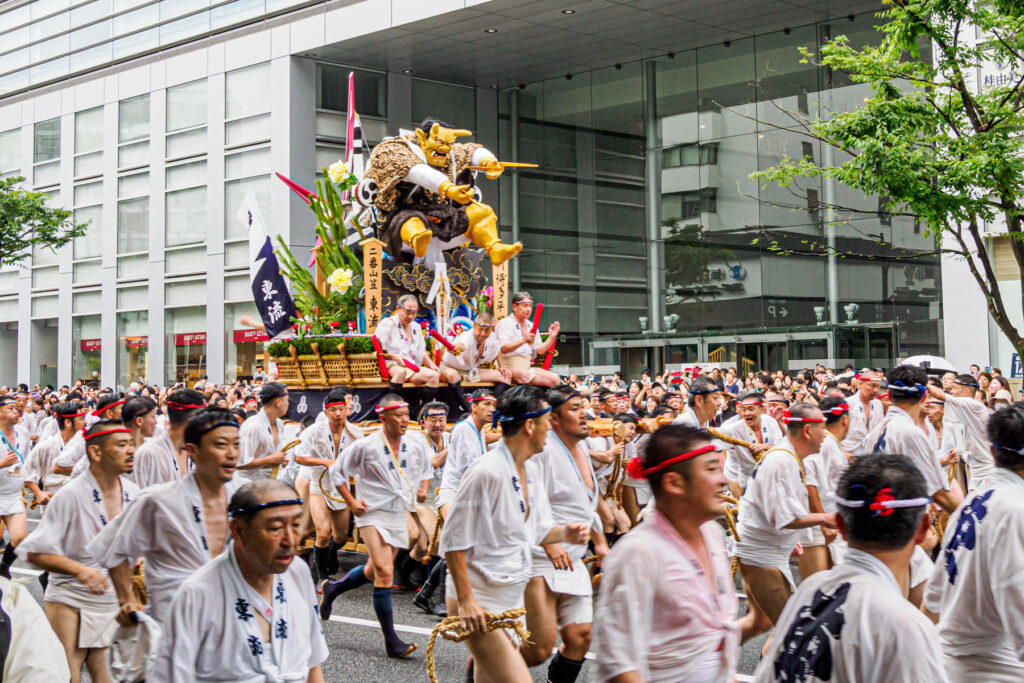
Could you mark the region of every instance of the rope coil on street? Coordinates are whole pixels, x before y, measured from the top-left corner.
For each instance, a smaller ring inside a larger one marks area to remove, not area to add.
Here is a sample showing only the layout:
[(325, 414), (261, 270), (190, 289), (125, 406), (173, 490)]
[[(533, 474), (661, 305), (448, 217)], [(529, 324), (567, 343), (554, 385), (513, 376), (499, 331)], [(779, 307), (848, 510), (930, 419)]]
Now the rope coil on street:
[[(459, 616), (449, 616), (436, 625), (431, 632), (426, 650), (427, 670), (431, 683), (438, 683), (434, 654), (434, 650), (436, 639), (440, 635), (443, 639), (458, 643), (463, 641), (472, 635), (461, 628)], [(526, 613), (525, 607), (519, 607), (497, 614), (485, 611), (486, 627), (487, 632), (503, 629), (513, 629), (519, 639), (524, 643), (528, 641), (530, 635), (525, 626), (520, 620)]]

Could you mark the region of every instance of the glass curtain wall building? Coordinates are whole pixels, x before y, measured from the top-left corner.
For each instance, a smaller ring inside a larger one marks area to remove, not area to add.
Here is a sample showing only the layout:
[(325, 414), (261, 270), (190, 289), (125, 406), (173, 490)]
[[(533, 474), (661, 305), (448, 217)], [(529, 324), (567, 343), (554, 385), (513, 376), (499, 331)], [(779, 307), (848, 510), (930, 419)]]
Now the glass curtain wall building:
[[(814, 47), (839, 32), (858, 42), (872, 42), (876, 20), (870, 12), (707, 44), (689, 39), (655, 57), (572, 68), (569, 76), (518, 81), (516, 69), (495, 58), (493, 85), (470, 84), (444, 65), (444, 50), (416, 69), (397, 69), (348, 47), (373, 38), (381, 3), (273, 2), (158, 2), (35, 0), (0, 14), (0, 176), (18, 175), (90, 227), (58, 253), (38, 249), (20, 268), (0, 270), (0, 366), (12, 369), (0, 382), (93, 379), (124, 386), (140, 377), (158, 383), (231, 380), (253, 376), (262, 339), (238, 320), (255, 309), (248, 283), (248, 230), (235, 214), (251, 191), (269, 228), (301, 255), (313, 246), (309, 209), (272, 175), (276, 170), (308, 186), (344, 149), (348, 73), (355, 72), (356, 106), (369, 147), (430, 115), (469, 130), (503, 159), (541, 165), (482, 183), (484, 200), (497, 209), (504, 240), (522, 240), (526, 249), (512, 263), (513, 281), (545, 304), (545, 320), (561, 323), (560, 366), (620, 366), (632, 373), (667, 362), (714, 361), (740, 366), (777, 368), (814, 359), (885, 365), (900, 355), (941, 352), (940, 268), (931, 243), (916, 226), (887, 213), (885, 198), (854, 196), (841, 188), (806, 183), (792, 194), (749, 179), (785, 156), (839, 162), (841, 156), (789, 130), (794, 116), (856, 108), (869, 93), (839, 75), (799, 61), (798, 46)], [(385, 51), (458, 20), (460, 10), (434, 18), (426, 8)], [(820, 256), (780, 255), (770, 245), (799, 251), (803, 242), (830, 239), (850, 255), (833, 266)], [(820, 201), (859, 208), (835, 225)]]

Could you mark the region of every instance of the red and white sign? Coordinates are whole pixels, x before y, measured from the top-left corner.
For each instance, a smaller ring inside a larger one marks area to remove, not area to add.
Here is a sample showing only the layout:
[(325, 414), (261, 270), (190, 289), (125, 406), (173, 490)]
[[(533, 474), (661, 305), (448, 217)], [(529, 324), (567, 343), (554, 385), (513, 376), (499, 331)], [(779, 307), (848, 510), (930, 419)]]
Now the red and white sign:
[(80, 347), (81, 351), (86, 352), (93, 351), (97, 351), (101, 350), (101, 339), (82, 339), (80, 342)]
[(264, 342), (269, 341), (269, 338), (264, 331), (252, 328), (247, 328), (245, 329), (237, 329), (233, 331), (233, 339), (235, 343), (256, 342)]
[(178, 346), (205, 345), (206, 341), (206, 332), (201, 332), (197, 333), (193, 333), (175, 334), (175, 345)]
[(136, 336), (134, 337), (124, 337), (125, 347), (128, 349), (135, 349), (148, 348), (148, 336)]

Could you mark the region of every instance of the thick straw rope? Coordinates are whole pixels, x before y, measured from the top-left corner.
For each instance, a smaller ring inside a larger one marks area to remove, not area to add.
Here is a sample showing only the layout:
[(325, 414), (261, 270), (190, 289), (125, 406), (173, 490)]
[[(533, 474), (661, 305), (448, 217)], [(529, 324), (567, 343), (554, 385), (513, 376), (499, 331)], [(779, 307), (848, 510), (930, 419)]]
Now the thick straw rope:
[[(429, 543), (427, 552), (422, 560), (422, 564), (427, 565), (432, 558), (437, 556), (439, 541), (439, 534), (443, 523), (443, 519), (440, 506), (438, 506), (435, 522), (435, 526)], [(439, 489), (435, 489), (435, 498), (439, 493)]]
[(333, 501), (339, 503), (347, 505), (346, 501), (342, 499), (338, 498), (334, 496), (326, 490), (324, 486), (322, 481), (328, 470), (325, 467), (321, 472), (321, 473), (318, 479), (318, 486), (324, 497)]
[[(427, 670), (431, 683), (438, 683), (434, 654), (435, 641), (439, 635), (446, 640), (454, 642), (461, 642), (473, 635), (461, 629), (459, 616), (449, 616), (436, 625), (431, 632), (426, 650)], [(485, 612), (486, 628), (487, 632), (503, 629), (513, 629), (519, 639), (524, 643), (528, 641), (530, 634), (520, 620), (526, 613), (526, 608), (514, 608), (498, 614)]]
[[(283, 447), (280, 452), (286, 452), (292, 448), (293, 448), (301, 443), (301, 439), (294, 439)], [(276, 479), (281, 465), (274, 465), (271, 472), (270, 478)]]
[(756, 463), (759, 463), (763, 456), (763, 453), (754, 453), (753, 448), (755, 444), (728, 435), (714, 428), (707, 428), (707, 430), (714, 438), (729, 444), (745, 448), (750, 452)]

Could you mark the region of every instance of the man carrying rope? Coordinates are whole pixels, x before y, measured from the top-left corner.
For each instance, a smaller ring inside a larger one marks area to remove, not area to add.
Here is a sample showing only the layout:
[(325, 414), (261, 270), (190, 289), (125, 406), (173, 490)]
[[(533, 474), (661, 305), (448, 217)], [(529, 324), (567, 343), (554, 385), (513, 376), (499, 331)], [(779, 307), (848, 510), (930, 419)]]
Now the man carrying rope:
[(722, 472), (718, 449), (707, 432), (686, 425), (670, 425), (652, 434), (642, 455), (630, 462), (629, 476), (650, 481), (655, 501), (654, 510), (638, 528), (623, 538), (606, 559), (594, 623), (595, 650), (600, 653), (596, 666), (597, 682), (638, 683), (645, 681), (732, 681), (741, 631), (736, 619), (737, 601), (721, 528), (716, 521), (723, 513), (724, 503), (719, 496), (728, 482)]
[(321, 666), (329, 654), (316, 611), (314, 591), (306, 564), (295, 555), (300, 539), (302, 503), (293, 487), (282, 481), (265, 479), (246, 483), (231, 496), (227, 512), (232, 541), (227, 550), (208, 563), (183, 584), (173, 600), (152, 675), (147, 680), (157, 683), (236, 681), (297, 682), (324, 683)]
[(128, 626), (132, 611), (142, 611), (132, 591), (132, 572), (139, 557), (145, 559), (145, 578), (150, 616), (162, 624), (169, 613), (171, 602), (181, 585), (197, 570), (222, 552), (228, 539), (227, 503), (242, 482), (232, 481), (239, 454), (239, 428), (234, 415), (222, 409), (208, 408), (194, 413), (184, 428), (182, 438), (194, 468), (183, 478), (164, 485), (146, 489), (123, 514), (111, 521), (88, 545), (87, 550), (101, 567), (108, 569), (121, 607), (118, 622)]
[[(525, 591), (527, 629), (531, 634), (530, 642), (522, 644), (521, 651), (528, 666), (537, 666), (547, 660), (554, 648), (556, 635), (560, 636), (562, 644), (548, 666), (547, 679), (550, 683), (573, 683), (580, 672), (590, 646), (593, 615), (592, 597), (593, 591), (590, 575), (582, 560), (587, 551), (586, 544), (553, 543), (545, 546), (533, 545), (533, 572)], [(551, 408), (551, 426), (544, 449), (532, 459), (539, 471), (549, 502), (553, 521), (559, 525), (588, 519), (591, 526), (591, 539), (600, 562), (610, 549), (603, 533), (598, 509), (608, 504), (602, 495), (590, 458), (580, 445), (590, 431), (580, 394), (568, 384), (550, 389), (546, 397)]]
[(349, 511), (336, 487), (329, 476), (324, 474), (344, 449), (364, 436), (362, 430), (348, 422), (348, 397), (353, 393), (348, 387), (341, 386), (332, 388), (324, 400), (322, 417), (300, 434), (300, 444), (296, 447), (295, 462), (305, 469), (304, 478), (309, 480), (309, 506), (316, 533), (314, 552), (315, 567), (320, 580), (327, 579), (338, 571), (338, 549), (347, 539), (350, 519)]
[[(423, 482), (430, 479), (429, 461), (407, 431), (410, 407), (397, 394), (386, 394), (376, 408), (382, 429), (346, 448), (328, 469), (329, 475), (356, 519), (356, 525), (368, 550), (370, 561), (351, 570), (343, 579), (321, 581), (320, 619), (329, 620), (334, 600), (345, 592), (373, 582), (373, 606), (382, 630), (387, 656), (404, 659), (418, 647), (402, 641), (395, 630), (392, 597), (394, 564), (398, 551), (410, 547), (409, 513), (414, 513), (417, 496), (424, 491)], [(349, 489), (348, 480), (354, 475), (359, 499), (355, 498)]]
[(795, 587), (789, 564), (789, 558), (805, 529), (822, 525), (835, 528), (835, 514), (811, 513), (805, 482), (803, 460), (818, 450), (825, 435), (824, 418), (817, 407), (806, 403), (796, 403), (782, 416), (787, 425), (787, 438), (767, 451), (753, 472), (740, 502), (737, 529), (739, 536), (735, 549), (750, 605), (750, 614), (743, 618), (753, 631), (763, 632), (768, 626), (763, 617), (775, 625)]
[(498, 445), (470, 466), (461, 482), (442, 532), (440, 546), (448, 565), (447, 612), (458, 616), (463, 630), (474, 634), (465, 640), (471, 654), (476, 683), (529, 683), (532, 679), (525, 661), (505, 631), (487, 631), (487, 612), (496, 614), (524, 606), (524, 591), (532, 573), (531, 546), (556, 543), (587, 544), (591, 519), (555, 526), (542, 477), (532, 457), (543, 450), (551, 421), (550, 408), (540, 388), (522, 385), (506, 390), (498, 401), (494, 422), (501, 423), (503, 438)]
[[(468, 417), (455, 424), (451, 432), (441, 483), (436, 501), (442, 524), (446, 521), (462, 479), (468, 467), (487, 452), (485, 426), (491, 423), (496, 404), (496, 398), (490, 389), (477, 389), (469, 398), (471, 412)], [(437, 616), (447, 616), (444, 597), (445, 593), (446, 563), (442, 556), (437, 561), (413, 602), (418, 607), (429, 614)], [(442, 598), (435, 603), (433, 596), (438, 587), (441, 591)]]
[(755, 674), (756, 683), (826, 680), (841, 683), (928, 683), (945, 681), (936, 629), (907, 599), (907, 579), (914, 549), (928, 532), (928, 497), (924, 480), (916, 468), (907, 468), (902, 455), (872, 454), (855, 459), (841, 479), (836, 498), (839, 511), (837, 525), (850, 544), (844, 561), (834, 568), (805, 579), (779, 618), (773, 639)]
[(726, 421), (719, 430), (724, 434), (749, 443), (754, 447), (750, 449), (743, 446), (733, 445), (728, 449), (725, 460), (725, 474), (729, 482), (730, 491), (735, 498), (740, 497), (760, 457), (775, 444), (783, 440), (783, 434), (777, 421), (764, 414), (764, 402), (761, 393), (756, 391), (748, 391), (739, 395), (736, 400), (737, 416)]
[(995, 412), (988, 421), (987, 434), (996, 465), (987, 482), (970, 494), (949, 520), (940, 555), (925, 592), (924, 603), (927, 610), (938, 615), (938, 629), (947, 674), (951, 683), (1005, 683), (1024, 680), (1024, 585), (1020, 580), (1022, 545), (1024, 537), (1024, 406), (1018, 403)]
[(184, 432), (191, 416), (206, 406), (206, 400), (202, 393), (191, 389), (180, 389), (169, 394), (166, 401), (167, 429), (143, 444), (137, 451), (135, 468), (131, 478), (143, 489), (162, 483), (181, 480), (191, 471), (192, 465), (186, 451)]

